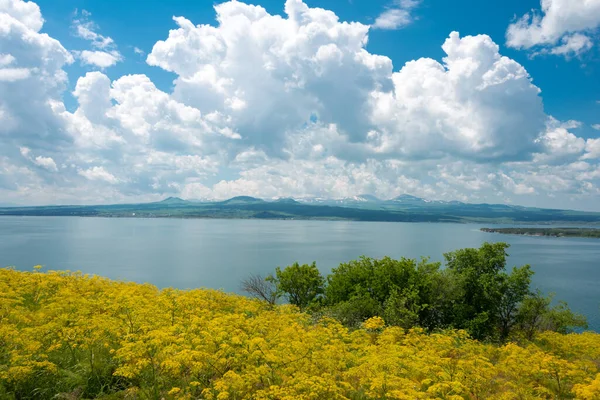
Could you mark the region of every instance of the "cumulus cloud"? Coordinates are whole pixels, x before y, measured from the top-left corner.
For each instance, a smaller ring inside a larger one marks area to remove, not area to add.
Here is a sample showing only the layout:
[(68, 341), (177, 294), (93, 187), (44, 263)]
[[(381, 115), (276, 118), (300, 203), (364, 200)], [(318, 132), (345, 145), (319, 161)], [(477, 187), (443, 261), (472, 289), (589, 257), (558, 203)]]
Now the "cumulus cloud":
[(8, 65), (12, 64), (15, 60), (15, 58), (10, 54), (0, 54), (0, 67), (8, 66)]
[(314, 116), (321, 124), (335, 124), (339, 136), (332, 147), (347, 151), (349, 146), (339, 145), (344, 142), (360, 144), (352, 153), (373, 156), (395, 154), (435, 157), (452, 152), (483, 159), (516, 158), (524, 156), (535, 147), (534, 141), (544, 128), (545, 116), (538, 88), (533, 85), (527, 71), (516, 62), (500, 55), (498, 47), (488, 36), (466, 37), (453, 33), (443, 46), (447, 54), (443, 65), (429, 58), (407, 63), (398, 73), (392, 73), (391, 61), (387, 57), (370, 54), (365, 49), (368, 27), (360, 24), (340, 22), (331, 11), (309, 8), (298, 0), (289, 0), (286, 4), (287, 19), (270, 15), (262, 8), (237, 2), (224, 3), (215, 7), (219, 26), (195, 25), (183, 18), (174, 18), (179, 28), (170, 32), (167, 40), (157, 42), (148, 57), (148, 63), (176, 73), (174, 97), (190, 106), (210, 112), (227, 113), (244, 141), (271, 154), (279, 150), (286, 134), (297, 132)]
[[(148, 54), (146, 63), (176, 74), (173, 91), (161, 91), (147, 75), (134, 74), (111, 78), (98, 70), (73, 79), (76, 109), (67, 109), (62, 100), (67, 84), (63, 68), (74, 60), (58, 41), (40, 32), (44, 22), (37, 6), (18, 0), (0, 0), (2, 6), (12, 11), (0, 13), (0, 69), (26, 69), (22, 76), (6, 73), (0, 81), (0, 194), (9, 201), (106, 202), (156, 200), (171, 194), (189, 198), (225, 198), (241, 194), (270, 198), (284, 196), (348, 197), (365, 192), (387, 199), (405, 193), (436, 199), (486, 202), (537, 198), (549, 202), (549, 195), (586, 198), (598, 194), (600, 147), (597, 140), (578, 137), (579, 122), (556, 120), (545, 113), (539, 89), (523, 66), (504, 55), (488, 35), (460, 36), (456, 31), (440, 42), (446, 57), (440, 60), (421, 58), (394, 68), (390, 58), (367, 51), (369, 25), (341, 21), (332, 11), (310, 7), (299, 0), (286, 0), (283, 16), (269, 14), (264, 8), (232, 0), (215, 6), (216, 24), (196, 25), (184, 17), (174, 17), (175, 29), (165, 33)], [(113, 40), (100, 34), (85, 12), (77, 15), (74, 31), (93, 48), (76, 53), (79, 58), (117, 51)], [(117, 62), (111, 59), (91, 63), (103, 69)], [(417, 1), (393, 3), (406, 9), (417, 5)]]
[(33, 157), (31, 155), (31, 149), (24, 147), (20, 147), (19, 150), (22, 156), (29, 161), (34, 164), (50, 171), (54, 171), (54, 172), (58, 171), (57, 165), (54, 160), (50, 157), (39, 156)]
[(31, 73), (29, 69), (25, 68), (0, 68), (0, 81), (11, 82), (22, 80), (29, 78)]
[(174, 98), (207, 113), (225, 114), (245, 142), (272, 152), (280, 150), (286, 132), (302, 126), (313, 116), (325, 123), (336, 123), (351, 137), (357, 139), (365, 135), (368, 125), (369, 93), (381, 87), (390, 88), (392, 64), (388, 58), (371, 54), (364, 49), (367, 39), (368, 26), (357, 23), (340, 22), (335, 14), (330, 11), (310, 8), (299, 0), (288, 0), (285, 7), (287, 18), (268, 14), (262, 7), (249, 5), (239, 2), (228, 2), (216, 6), (218, 27), (203, 25), (196, 26), (181, 16), (174, 19), (179, 28), (170, 32), (166, 40), (157, 42), (147, 59), (148, 63), (179, 74), (175, 84)]
[(535, 193), (535, 189), (523, 183), (516, 183), (514, 179), (502, 173), (498, 175), (502, 183), (503, 188), (515, 194), (520, 195), (527, 194), (531, 194)]
[(570, 121), (562, 122), (550, 117), (547, 122), (546, 127), (546, 131), (537, 140), (542, 147), (543, 151), (535, 155), (535, 159), (539, 162), (551, 163), (562, 162), (568, 159), (573, 160), (581, 156), (586, 147), (586, 141), (582, 138), (577, 136), (570, 131), (574, 129), (580, 128), (582, 124), (578, 121)]
[(562, 55), (577, 55), (592, 48), (592, 40), (590, 34), (594, 34), (600, 26), (600, 0), (575, 1), (571, 0), (541, 0), (541, 12), (534, 10), (530, 13), (526, 14), (509, 26), (506, 33), (507, 45), (515, 48), (524, 49), (541, 48), (541, 53), (548, 53)]
[(33, 161), (35, 164), (48, 170), (56, 172), (58, 169), (54, 160), (50, 157), (37, 156)]
[(412, 14), (413, 9), (417, 7), (421, 2), (421, 0), (397, 0), (389, 7), (377, 17), (372, 27), (375, 29), (394, 30), (399, 29), (413, 22), (414, 18)]
[(393, 8), (385, 11), (380, 15), (376, 18), (375, 23), (371, 26), (375, 29), (379, 29), (392, 30), (398, 29), (411, 23), (412, 19), (409, 11), (402, 9), (397, 9)]
[(329, 198), (348, 197), (361, 193), (371, 193), (386, 198), (392, 197), (409, 191), (419, 195), (430, 196), (435, 193), (432, 188), (416, 179), (402, 175), (403, 164), (392, 161), (381, 162), (369, 161), (362, 163), (350, 163), (330, 156), (318, 163), (307, 160), (274, 160), (241, 170), (237, 179), (222, 180), (210, 187), (193, 181), (183, 186), (182, 195), (189, 198), (208, 198), (225, 199), (242, 193), (267, 198), (275, 198), (283, 196), (291, 196), (299, 198), (313, 196)]
[(96, 166), (85, 170), (79, 170), (78, 173), (82, 176), (90, 180), (98, 180), (107, 182), (111, 184), (115, 184), (120, 181), (114, 175), (107, 171), (101, 166)]
[(588, 139), (586, 142), (586, 146), (585, 148), (586, 152), (582, 157), (582, 159), (596, 159), (600, 158), (600, 138), (596, 139)]
[(102, 69), (115, 65), (118, 62), (122, 60), (122, 56), (116, 51), (107, 52), (103, 51), (91, 51), (85, 50), (77, 53), (83, 64), (96, 66)]
[(30, 70), (27, 68), (12, 68), (9, 66), (16, 61), (15, 57), (10, 54), (0, 54), (0, 81), (6, 81), (10, 82), (29, 78)]
[(536, 148), (536, 139), (543, 131), (546, 118), (538, 88), (532, 84), (529, 74), (520, 64), (500, 54), (498, 46), (487, 35), (460, 37), (457, 32), (453, 32), (442, 47), (447, 55), (441, 63), (431, 59), (421, 59), (409, 62), (399, 71), (393, 74), (394, 90), (389, 92), (378, 92), (371, 94), (374, 102), (372, 119), (380, 129), (371, 136), (371, 144), (377, 152), (423, 157), (439, 157), (449, 154), (480, 160), (503, 160), (527, 158)]
[(44, 22), (39, 6), (32, 1), (1, 0), (0, 3), (0, 13), (4, 13), (25, 26), (35, 32), (40, 32)]
[(563, 37), (561, 41), (562, 44), (549, 50), (550, 54), (568, 56), (572, 54), (578, 55), (589, 50), (593, 47), (593, 43), (591, 39), (587, 36), (582, 34), (577, 33), (572, 35)]
[(0, 6), (0, 148), (9, 149), (24, 145), (32, 148), (48, 146), (50, 142), (69, 142), (69, 137), (63, 133), (52, 108), (59, 103), (67, 81), (67, 76), (62, 67), (74, 61), (72, 55), (56, 40), (40, 31), (44, 23), (39, 8), (35, 3), (12, 0), (1, 0)]

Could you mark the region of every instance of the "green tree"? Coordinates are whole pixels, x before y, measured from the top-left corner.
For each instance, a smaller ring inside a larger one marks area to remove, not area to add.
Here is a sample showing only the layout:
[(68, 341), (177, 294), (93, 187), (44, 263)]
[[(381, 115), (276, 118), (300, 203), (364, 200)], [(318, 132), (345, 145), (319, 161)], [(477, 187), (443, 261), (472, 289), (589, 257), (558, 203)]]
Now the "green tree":
[(565, 301), (559, 301), (558, 304), (550, 308), (545, 316), (545, 325), (543, 325), (543, 329), (558, 332), (564, 334), (573, 332), (577, 329), (586, 329), (588, 326), (586, 317), (581, 314), (572, 312)]
[(419, 325), (431, 328), (437, 328), (436, 322), (444, 318), (440, 315), (446, 300), (440, 294), (442, 275), (440, 271), (440, 263), (432, 263), (426, 258), (419, 260), (403, 258), (397, 260), (387, 257), (376, 259), (361, 257), (360, 259), (341, 264), (328, 276), (324, 302), (329, 305), (335, 315), (343, 315), (343, 319), (355, 324), (374, 316), (383, 316), (388, 324), (402, 326), (406, 328)]
[(527, 340), (532, 340), (534, 337), (536, 332), (541, 329), (545, 315), (549, 308), (552, 298), (551, 296), (543, 296), (539, 290), (538, 291), (525, 298), (520, 305), (516, 316), (517, 326), (519, 330)]
[(522, 335), (528, 340), (533, 340), (537, 332), (549, 330), (564, 333), (568, 333), (573, 331), (578, 328), (583, 329), (587, 328), (587, 320), (583, 315), (572, 312), (565, 302), (559, 302), (556, 306), (551, 306), (554, 294), (544, 296), (539, 290), (524, 299), (519, 308), (516, 317), (517, 328)]
[(509, 274), (505, 272), (508, 243), (484, 243), (479, 249), (471, 248), (458, 250), (444, 255), (450, 273), (454, 275), (461, 288), (462, 298), (454, 305), (452, 315), (452, 325), (456, 328), (467, 329), (472, 336), (478, 339), (494, 339), (505, 340), (509, 335), (512, 328), (515, 324), (517, 312), (522, 301), (530, 294), (529, 288), (532, 272), (528, 265), (515, 269)]
[(327, 279), (326, 300), (328, 304), (336, 304), (343, 301), (347, 301), (354, 297), (367, 295), (382, 304), (387, 300), (393, 290), (411, 287), (420, 281), (417, 276), (417, 260), (403, 258), (396, 260), (386, 257), (379, 259), (374, 259), (363, 256), (359, 259), (345, 263), (334, 269)]
[(324, 279), (316, 266), (316, 263), (300, 265), (297, 262), (283, 269), (277, 267), (274, 279), (277, 285), (279, 291), (285, 295), (290, 303), (304, 309), (310, 305), (314, 301), (324, 292)]
[(519, 307), (526, 298), (531, 295), (530, 288), (531, 277), (533, 272), (528, 264), (519, 268), (515, 267), (511, 274), (500, 273), (498, 279), (497, 313), (500, 332), (500, 338), (503, 342), (508, 338), (513, 328), (517, 322), (517, 316)]
[(366, 320), (374, 316), (381, 316), (383, 312), (382, 305), (376, 300), (372, 298), (368, 294), (356, 295), (347, 300), (328, 306), (325, 312), (335, 318), (346, 326), (353, 328), (358, 328)]
[(387, 325), (396, 325), (408, 329), (413, 327), (419, 323), (419, 313), (424, 307), (420, 302), (418, 290), (414, 287), (401, 289), (394, 288), (384, 303), (383, 317)]

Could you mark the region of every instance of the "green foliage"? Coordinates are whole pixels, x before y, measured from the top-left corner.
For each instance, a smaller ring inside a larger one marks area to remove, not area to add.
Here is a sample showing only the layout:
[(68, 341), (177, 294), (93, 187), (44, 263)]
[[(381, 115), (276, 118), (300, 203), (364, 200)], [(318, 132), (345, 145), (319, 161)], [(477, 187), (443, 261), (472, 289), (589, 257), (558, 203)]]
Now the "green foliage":
[(549, 309), (548, 311), (544, 316), (546, 320), (545, 330), (548, 330), (565, 334), (573, 332), (578, 328), (586, 329), (588, 326), (585, 316), (572, 312), (564, 301), (560, 301), (557, 305)]
[(385, 302), (391, 294), (393, 290), (416, 286), (424, 284), (423, 276), (430, 272), (438, 272), (440, 263), (429, 264), (427, 259), (423, 259), (418, 266), (416, 260), (403, 258), (399, 260), (395, 260), (388, 257), (379, 260), (365, 257), (359, 258), (361, 259), (340, 264), (339, 268), (334, 268), (327, 279), (326, 300), (328, 304), (334, 304), (351, 299), (356, 296), (369, 296), (381, 304)]
[(376, 300), (372, 298), (367, 294), (353, 296), (347, 300), (332, 305), (326, 308), (325, 313), (335, 318), (347, 327), (356, 328), (360, 327), (363, 322), (371, 317), (381, 315), (383, 311), (380, 303)]
[(419, 263), (415, 260), (403, 258), (397, 261), (388, 257), (379, 260), (361, 256), (361, 259), (342, 264), (328, 276), (325, 292), (325, 302), (337, 317), (345, 323), (355, 326), (368, 318), (381, 315), (401, 326), (408, 327), (419, 325), (426, 326), (432, 324), (436, 319), (435, 310), (428, 305), (439, 302), (439, 287), (443, 279), (439, 263), (430, 263), (428, 259), (422, 259)]
[(509, 273), (506, 269), (507, 243), (485, 243), (479, 248), (467, 248), (445, 254), (447, 269), (441, 269), (441, 265), (426, 258), (419, 260), (403, 258), (397, 260), (387, 257), (376, 259), (365, 257), (341, 264), (328, 275), (326, 281), (322, 278), (315, 264), (301, 266), (296, 263), (283, 270), (277, 268), (275, 277), (269, 278), (277, 284), (279, 292), (285, 294), (290, 302), (317, 315), (330, 315), (349, 327), (359, 327), (366, 320), (373, 317), (383, 317), (387, 325), (399, 326), (406, 329), (421, 327), (431, 331), (450, 329), (464, 329), (475, 339), (499, 342), (505, 342), (515, 336), (532, 340), (537, 332), (548, 330), (564, 333), (588, 326), (583, 316), (571, 312), (564, 302), (551, 308), (551, 299), (530, 291), (530, 285), (533, 272), (528, 265), (513, 268)]
[(485, 243), (478, 249), (463, 249), (444, 254), (449, 271), (456, 277), (462, 290), (462, 297), (460, 302), (454, 304), (452, 325), (456, 328), (465, 329), (474, 337), (480, 339), (496, 339), (505, 340), (510, 335), (511, 329), (516, 322), (516, 315), (519, 305), (529, 294), (529, 286), (533, 272), (528, 265), (518, 268), (514, 268), (510, 275), (505, 272), (508, 243)]
[(402, 289), (394, 288), (384, 303), (383, 317), (388, 324), (402, 327), (408, 329), (416, 326), (419, 322), (419, 313), (425, 306), (420, 302), (418, 290), (415, 287)]
[(511, 274), (502, 273), (498, 275), (497, 288), (497, 301), (496, 309), (498, 321), (500, 328), (500, 339), (503, 340), (507, 339), (513, 327), (517, 322), (516, 318), (519, 306), (531, 293), (529, 288), (533, 272), (530, 267), (527, 265), (519, 268), (515, 267)]
[(525, 298), (520, 305), (516, 316), (516, 320), (519, 330), (524, 337), (529, 340), (532, 340), (536, 332), (541, 330), (544, 325), (544, 319), (548, 312), (552, 299), (552, 295), (548, 296), (544, 296), (538, 291)]
[(579, 329), (585, 329), (588, 327), (586, 318), (582, 315), (571, 311), (565, 302), (561, 301), (552, 307), (553, 294), (546, 296), (537, 291), (523, 300), (518, 310), (516, 317), (516, 323), (518, 331), (526, 340), (533, 340), (537, 332), (546, 331), (552, 331), (564, 334), (571, 333)]
[(275, 277), (270, 279), (275, 281), (279, 291), (285, 295), (290, 303), (304, 309), (317, 299), (323, 292), (324, 279), (317, 268), (314, 262), (310, 264), (299, 265), (297, 262), (283, 269), (276, 267)]

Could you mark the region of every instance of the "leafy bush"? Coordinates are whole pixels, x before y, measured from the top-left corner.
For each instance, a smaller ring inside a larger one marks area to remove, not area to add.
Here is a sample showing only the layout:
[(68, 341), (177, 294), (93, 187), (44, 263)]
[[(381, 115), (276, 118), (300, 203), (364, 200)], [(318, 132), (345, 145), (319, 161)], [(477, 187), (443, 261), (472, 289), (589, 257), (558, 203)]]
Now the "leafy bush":
[(324, 279), (321, 275), (314, 262), (310, 265), (308, 264), (300, 265), (296, 263), (283, 269), (277, 267), (275, 277), (269, 279), (275, 282), (279, 291), (287, 296), (288, 301), (292, 304), (297, 306), (303, 309), (307, 307), (319, 297), (323, 292)]
[(383, 317), (388, 324), (406, 328), (421, 327), (431, 331), (450, 329), (464, 329), (475, 339), (499, 342), (505, 342), (511, 338), (525, 337), (531, 339), (536, 332), (548, 330), (567, 333), (574, 329), (587, 326), (584, 316), (572, 313), (564, 302), (554, 307), (540, 295), (531, 292), (530, 285), (533, 273), (529, 265), (514, 268), (508, 273), (506, 269), (507, 243), (484, 243), (479, 249), (473, 248), (461, 249), (444, 255), (447, 268), (441, 270), (441, 265), (426, 258), (419, 260), (402, 258), (397, 260), (387, 257), (376, 259), (365, 257), (338, 265), (324, 281), (315, 264), (301, 266), (296, 263), (284, 269), (277, 268), (275, 278), (269, 278), (269, 282), (275, 282), (280, 293), (286, 295), (290, 303), (319, 315), (330, 315), (349, 327), (358, 327), (367, 319), (378, 316)]

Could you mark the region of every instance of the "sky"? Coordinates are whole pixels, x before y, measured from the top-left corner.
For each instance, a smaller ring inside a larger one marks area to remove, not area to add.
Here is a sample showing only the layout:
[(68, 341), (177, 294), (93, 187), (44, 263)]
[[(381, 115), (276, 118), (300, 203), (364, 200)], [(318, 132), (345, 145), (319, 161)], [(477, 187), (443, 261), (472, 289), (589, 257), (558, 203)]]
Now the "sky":
[(437, 200), (453, 200), (600, 211), (600, 0), (344, 0), (166, 1), (0, 0), (0, 205), (97, 204), (155, 201), (172, 195), (188, 199), (226, 199), (240, 194), (264, 198), (295, 197), (343, 198), (368, 193), (384, 199), (406, 194)]

